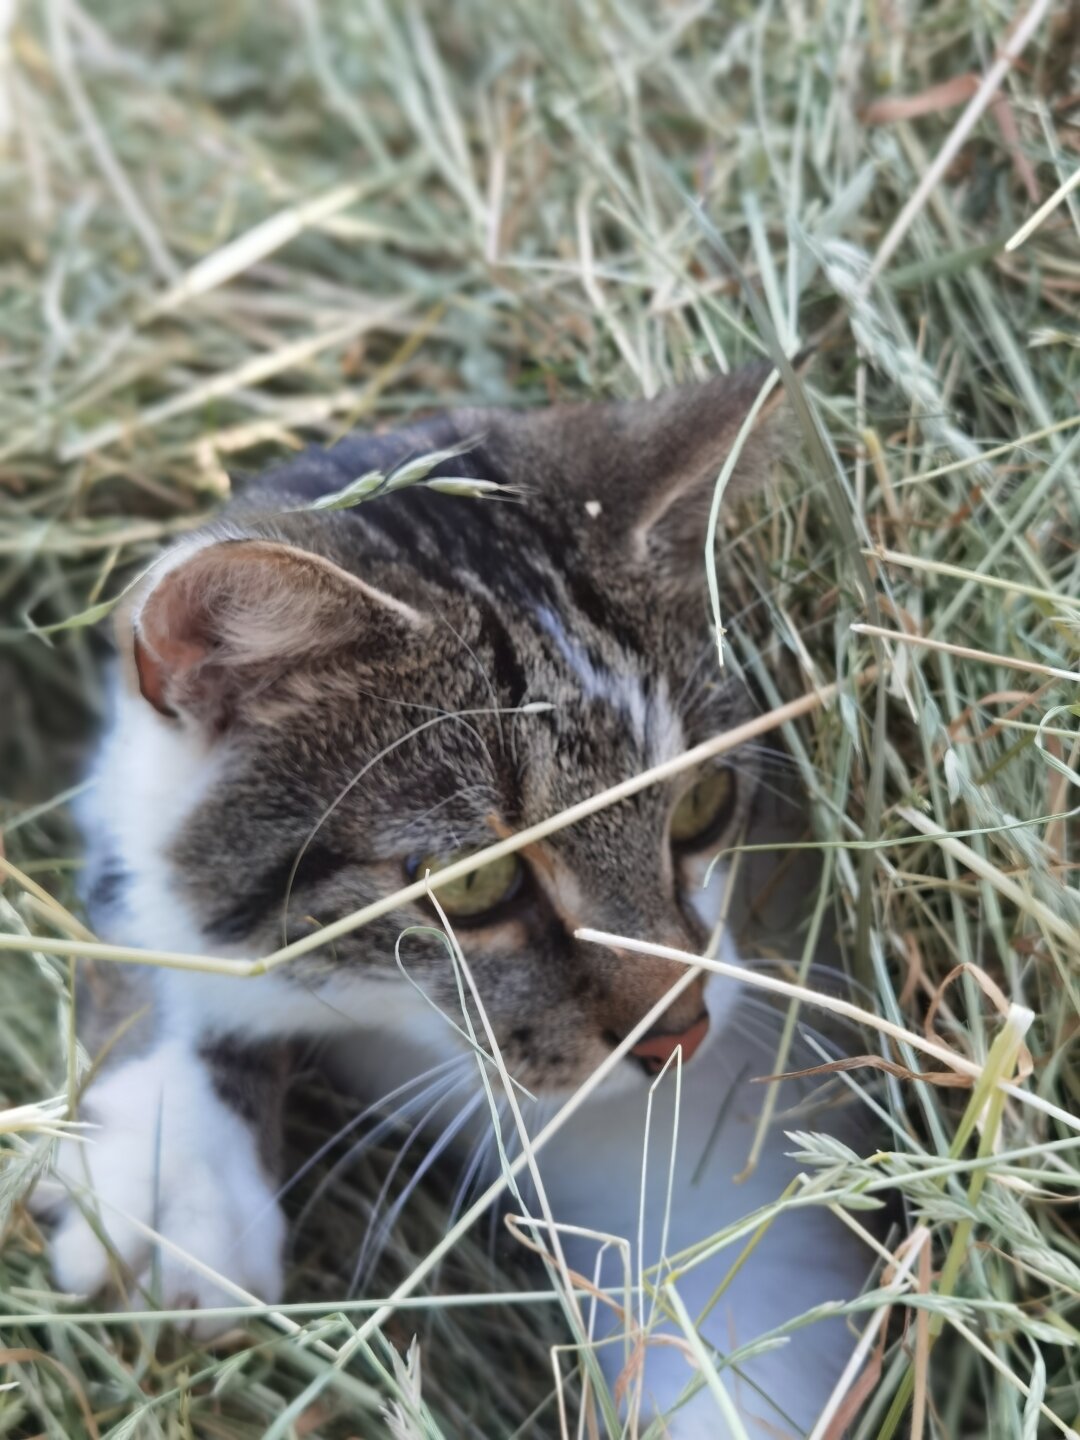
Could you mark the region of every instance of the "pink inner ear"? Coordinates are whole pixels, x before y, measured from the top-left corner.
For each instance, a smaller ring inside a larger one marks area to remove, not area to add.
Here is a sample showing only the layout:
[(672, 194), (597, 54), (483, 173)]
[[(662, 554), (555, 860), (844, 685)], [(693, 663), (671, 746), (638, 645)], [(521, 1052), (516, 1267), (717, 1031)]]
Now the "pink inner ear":
[(149, 599), (141, 617), (140, 630), (134, 635), (134, 655), (141, 695), (162, 714), (173, 717), (177, 712), (169, 700), (169, 690), (176, 680), (181, 679), (204, 659), (209, 649), (208, 639), (200, 634), (199, 616), (191, 612), (193, 598), (181, 572), (165, 578)]
[(192, 712), (213, 729), (223, 729), (248, 693), (272, 683), (291, 666), (369, 633), (371, 648), (390, 642), (426, 623), (409, 605), (370, 587), (324, 558), (274, 541), (252, 540), (210, 544), (179, 562), (149, 594), (136, 618), (132, 649), (141, 695), (164, 716)]
[(153, 653), (137, 634), (134, 640), (134, 656), (141, 695), (162, 714), (171, 717), (176, 715), (175, 709), (167, 702), (166, 691), (170, 679), (193, 668), (206, 654), (205, 648), (182, 640), (159, 645), (157, 654)]

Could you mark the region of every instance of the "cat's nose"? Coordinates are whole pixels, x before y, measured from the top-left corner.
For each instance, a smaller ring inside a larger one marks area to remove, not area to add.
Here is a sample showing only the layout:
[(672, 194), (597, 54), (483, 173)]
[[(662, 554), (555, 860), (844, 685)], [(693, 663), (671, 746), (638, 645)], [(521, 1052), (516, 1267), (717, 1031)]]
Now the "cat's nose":
[(687, 1029), (676, 1032), (655, 1028), (632, 1047), (629, 1053), (638, 1059), (647, 1073), (656, 1075), (672, 1057), (676, 1049), (681, 1047), (683, 1064), (688, 1063), (701, 1045), (709, 1029), (709, 1015), (704, 1011)]

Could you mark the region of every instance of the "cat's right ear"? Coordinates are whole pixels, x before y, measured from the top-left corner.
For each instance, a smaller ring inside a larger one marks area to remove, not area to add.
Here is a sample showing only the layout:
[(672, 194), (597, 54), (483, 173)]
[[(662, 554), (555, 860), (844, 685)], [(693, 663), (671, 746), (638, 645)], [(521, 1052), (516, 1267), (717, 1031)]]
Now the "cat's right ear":
[(425, 619), (407, 605), (365, 583), (322, 557), (283, 543), (259, 540), (240, 540), (211, 543), (184, 556), (149, 581), (119, 615), (121, 653), (125, 656), (129, 681), (162, 716), (193, 718), (212, 732), (222, 733), (258, 697), (307, 662), (346, 646), (375, 656), (426, 626)]

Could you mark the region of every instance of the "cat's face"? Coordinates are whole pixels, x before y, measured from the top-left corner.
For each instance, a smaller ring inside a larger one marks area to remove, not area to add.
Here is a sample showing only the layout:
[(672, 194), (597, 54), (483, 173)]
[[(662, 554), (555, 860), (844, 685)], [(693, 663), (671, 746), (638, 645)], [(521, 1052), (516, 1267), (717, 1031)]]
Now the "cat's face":
[[(458, 414), (406, 435), (348, 443), (270, 476), (229, 523), (228, 538), (209, 537), (158, 576), (125, 624), (131, 659), (127, 708), (201, 775), (160, 850), (169, 884), (209, 950), (260, 955), (686, 749), (746, 716), (746, 695), (717, 670), (703, 589), (703, 506), (752, 386), (679, 393), (683, 403), (520, 416)], [(717, 905), (701, 888), (710, 859), (734, 837), (755, 789), (752, 765), (738, 756), (647, 789), (439, 892), (509, 1071), (534, 1091), (579, 1084), (683, 973), (679, 965), (582, 945), (573, 932), (586, 925), (700, 951)], [(296, 988), (347, 1011), (353, 992), (360, 1022), (372, 981), (401, 986), (401, 967), (454, 1021), (461, 1022), (460, 981), (427, 901), (403, 908), (305, 957), (283, 973)], [(471, 500), (415, 489), (332, 514), (275, 513), (342, 485), (357, 474), (458, 438), (478, 438), (473, 450), (441, 467), (517, 486), (515, 500)], [(695, 983), (669, 1007), (661, 1030), (699, 1033), (704, 991)]]

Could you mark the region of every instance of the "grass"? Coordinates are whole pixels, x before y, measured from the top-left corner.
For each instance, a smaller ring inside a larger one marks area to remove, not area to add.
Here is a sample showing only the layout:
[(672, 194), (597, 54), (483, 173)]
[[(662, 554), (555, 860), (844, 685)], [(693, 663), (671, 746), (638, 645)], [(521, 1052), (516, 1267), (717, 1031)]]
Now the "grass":
[[(797, 475), (730, 538), (721, 602), (728, 664), (744, 667), (769, 709), (837, 687), (834, 700), (787, 715), (781, 733), (809, 798), (822, 881), (777, 1002), (791, 1006), (775, 1069), (819, 1001), (808, 966), (821, 935), (833, 940), (852, 981), (867, 1054), (892, 1066), (846, 1076), (882, 1113), (889, 1149), (861, 1157), (800, 1133), (806, 1187), (779, 1203), (833, 1203), (857, 1225), (859, 1200), (899, 1188), (914, 1227), (896, 1264), (857, 1305), (872, 1386), (848, 1377), (857, 1440), (1071, 1434), (1080, 1424), (1080, 1065), (1076, 795), (1080, 650), (1080, 437), (1077, 422), (1080, 193), (1070, 189), (1015, 248), (1005, 244), (1078, 169), (1079, 28), (1074, 5), (753, 3), (420, 4), (295, 0), (279, 5), (54, 1), (0, 12), (0, 500), (0, 832), (9, 869), (0, 898), (0, 1102), (0, 1179), (0, 1434), (16, 1436), (352, 1436), (556, 1435), (550, 1346), (570, 1338), (555, 1299), (459, 1306), (451, 1296), (537, 1288), (511, 1241), (492, 1260), (484, 1221), (448, 1244), (438, 1184), (421, 1186), (367, 1294), (384, 1300), (438, 1252), (437, 1278), (387, 1316), (343, 1308), (339, 1258), (397, 1162), (394, 1142), (372, 1147), (324, 1193), (309, 1180), (292, 1286), (319, 1310), (253, 1322), (250, 1342), (200, 1352), (152, 1321), (78, 1311), (52, 1290), (40, 1235), (20, 1201), (65, 1116), (77, 1069), (68, 1023), (79, 845), (65, 808), (102, 702), (95, 630), (60, 625), (112, 595), (170, 539), (214, 511), (237, 471), (252, 471), (308, 441), (464, 401), (533, 403), (586, 394), (628, 396), (816, 340), (819, 354), (795, 393), (803, 442)], [(333, 1134), (335, 1110), (314, 1085), (300, 1140)], [(414, 1329), (421, 1334), (422, 1374), (403, 1358)], [(760, 1216), (715, 1243), (751, 1243)], [(912, 1078), (947, 1069), (959, 1084)]]

